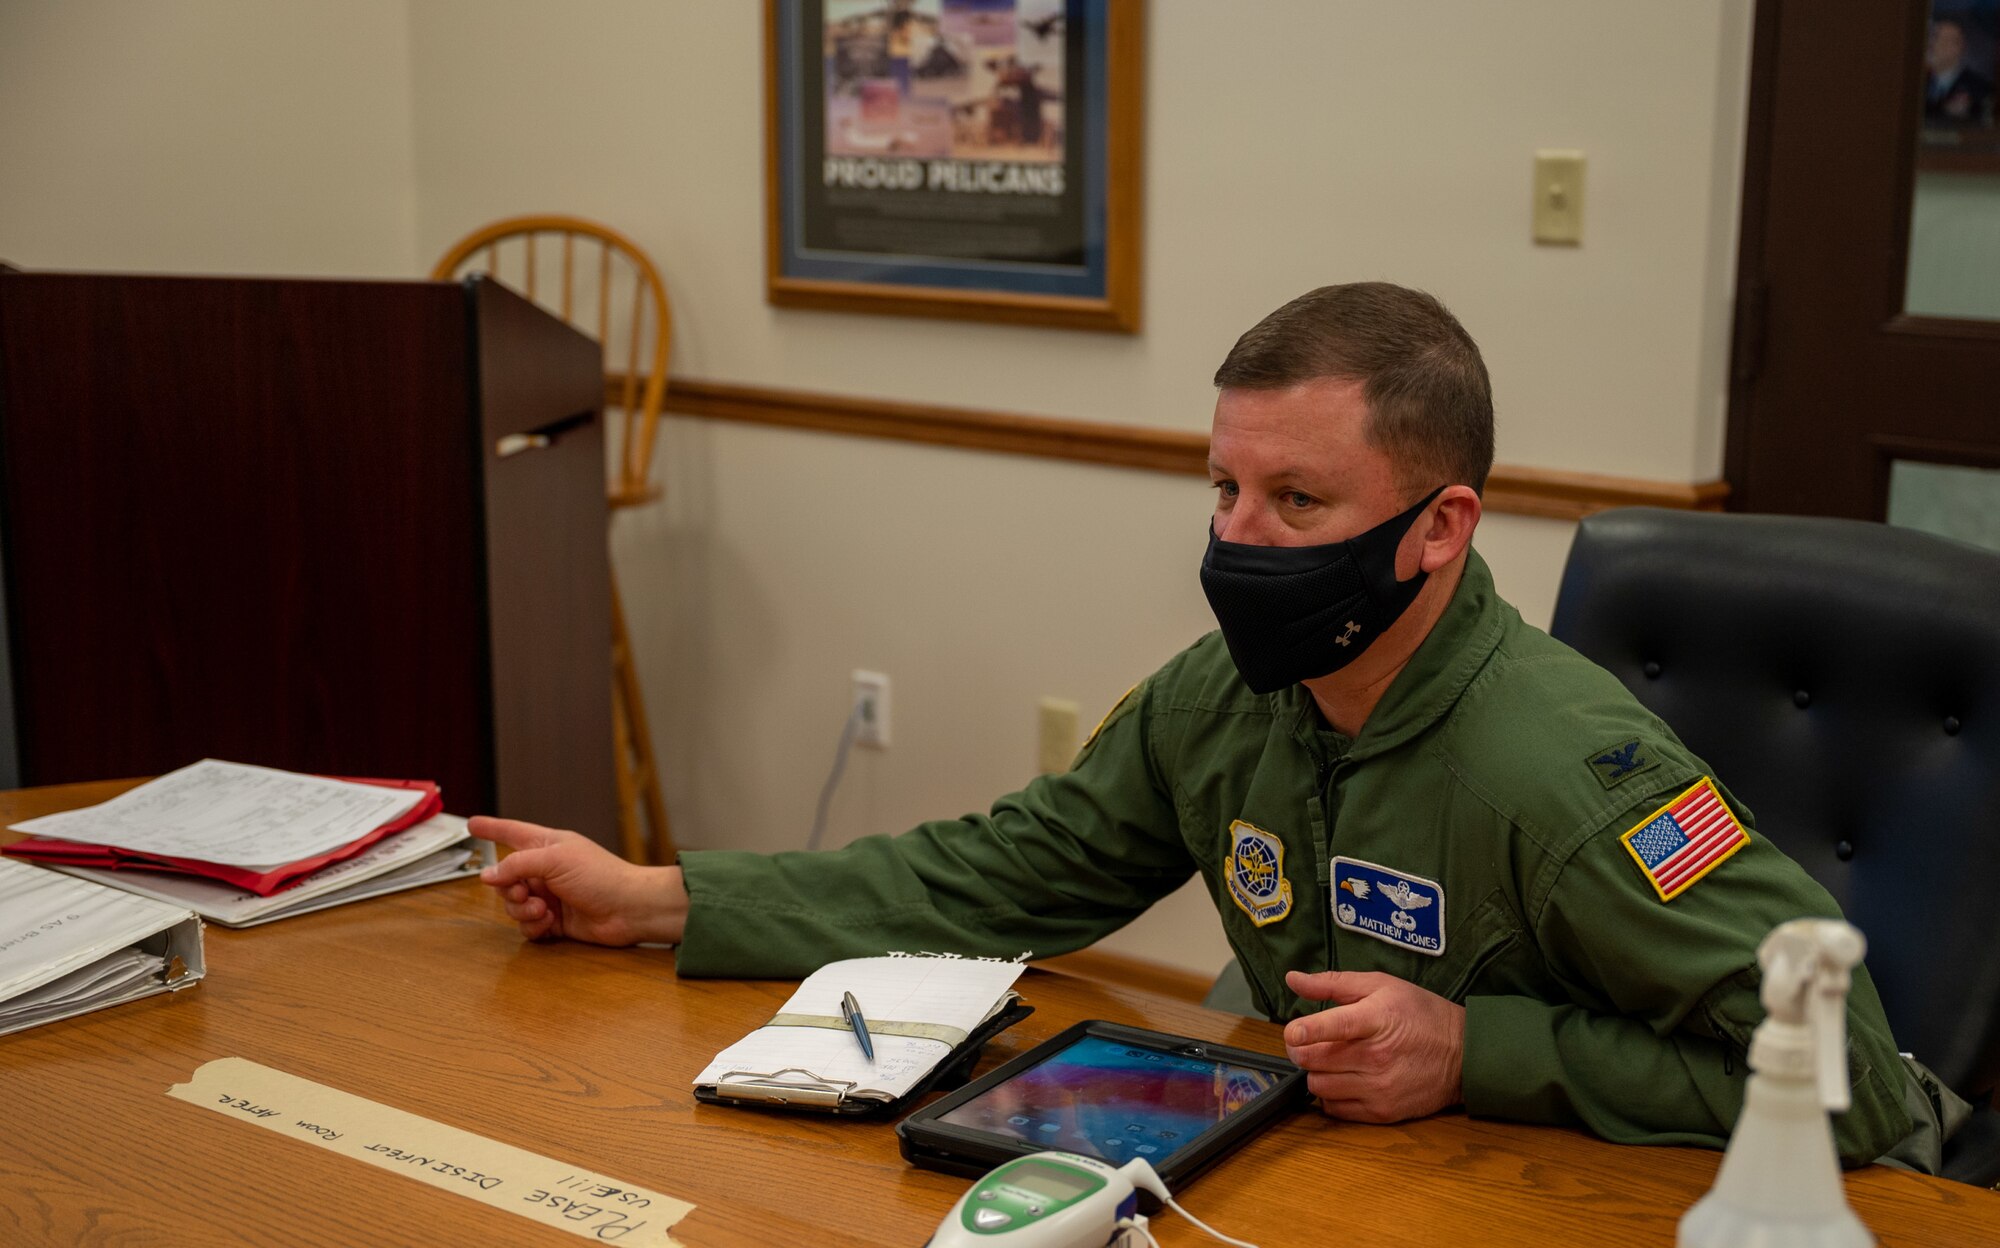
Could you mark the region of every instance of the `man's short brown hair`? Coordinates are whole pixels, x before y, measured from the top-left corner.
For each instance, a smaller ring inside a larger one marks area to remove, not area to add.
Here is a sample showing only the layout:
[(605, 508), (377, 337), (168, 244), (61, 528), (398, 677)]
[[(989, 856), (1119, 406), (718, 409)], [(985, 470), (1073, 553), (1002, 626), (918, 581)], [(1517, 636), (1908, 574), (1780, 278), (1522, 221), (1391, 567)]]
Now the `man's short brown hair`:
[(1412, 495), (1446, 484), (1465, 484), (1481, 492), (1492, 463), (1494, 438), (1492, 398), (1488, 376), (1477, 346), (1454, 316), (1433, 295), (1387, 283), (1368, 282), (1320, 287), (1278, 308), (1242, 335), (1215, 373), (1214, 384), (1221, 389), (1277, 390), (1323, 377), (1360, 381), (1369, 411), (1368, 440), (1396, 463), (1399, 486)]

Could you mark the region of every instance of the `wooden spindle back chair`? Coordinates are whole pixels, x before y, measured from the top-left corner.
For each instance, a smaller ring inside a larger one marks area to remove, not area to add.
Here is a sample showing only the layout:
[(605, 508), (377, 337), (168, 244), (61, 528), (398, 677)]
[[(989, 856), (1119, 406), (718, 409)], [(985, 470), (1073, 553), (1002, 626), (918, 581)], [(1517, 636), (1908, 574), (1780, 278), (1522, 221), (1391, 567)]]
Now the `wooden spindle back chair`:
[[(661, 494), (651, 472), (655, 438), (663, 404), (671, 339), (671, 313), (657, 268), (639, 247), (617, 231), (586, 219), (563, 215), (527, 215), (500, 220), (472, 232), (449, 249), (431, 270), (433, 280), (454, 280), (471, 272), (488, 274), (602, 343), (605, 352), (608, 500), (614, 511), (653, 501)], [(612, 584), (614, 726), (622, 851), (631, 860), (672, 863), (676, 849), (668, 822), (644, 706), (615, 577)], [(579, 308), (595, 304), (595, 320), (579, 319)]]
[[(603, 343), (607, 380), (607, 439), (611, 452), (609, 499), (613, 509), (643, 504), (659, 497), (659, 487), (652, 482), (651, 459), (664, 397), (671, 340), (671, 313), (662, 282), (652, 260), (624, 235), (596, 222), (565, 215), (527, 215), (497, 221), (464, 237), (439, 260), (430, 275), (436, 280), (453, 280), (468, 273), (486, 273)], [(581, 314), (594, 303), (595, 319)], [(587, 299), (576, 299), (580, 281)]]

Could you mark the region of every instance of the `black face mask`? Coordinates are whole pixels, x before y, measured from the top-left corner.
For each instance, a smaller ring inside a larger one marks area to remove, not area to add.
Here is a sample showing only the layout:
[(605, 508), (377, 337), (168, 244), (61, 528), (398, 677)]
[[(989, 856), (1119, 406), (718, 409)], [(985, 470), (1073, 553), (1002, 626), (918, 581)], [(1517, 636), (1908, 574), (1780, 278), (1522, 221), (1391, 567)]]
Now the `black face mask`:
[(1422, 570), (1406, 582), (1396, 580), (1395, 558), (1400, 542), (1422, 512), (1445, 489), (1442, 485), (1408, 510), (1346, 541), (1305, 547), (1276, 547), (1223, 542), (1215, 536), (1213, 522), (1201, 570), (1201, 582), (1233, 660), (1247, 685), (1256, 693), (1272, 693), (1298, 682), (1331, 674), (1354, 660), (1405, 612), (1429, 576)]

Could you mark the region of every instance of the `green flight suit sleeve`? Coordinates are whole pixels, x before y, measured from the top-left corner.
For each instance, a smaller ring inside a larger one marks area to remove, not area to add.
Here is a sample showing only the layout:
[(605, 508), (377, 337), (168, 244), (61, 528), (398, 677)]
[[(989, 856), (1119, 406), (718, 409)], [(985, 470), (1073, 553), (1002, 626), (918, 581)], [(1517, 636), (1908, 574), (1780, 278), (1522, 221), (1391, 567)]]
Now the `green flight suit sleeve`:
[[(1662, 903), (1620, 840), (1623, 824), (1598, 832), (1568, 858), (1534, 921), (1533, 936), (1571, 1000), (1552, 1004), (1517, 995), (1468, 997), (1463, 1075), (1465, 1103), (1470, 1113), (1513, 1120), (1583, 1126), (1616, 1143), (1723, 1145), (1741, 1109), (1751, 1032), (1763, 1016), (1755, 949), (1769, 930), (1794, 917), (1839, 915), (1837, 905), (1803, 870), (1759, 836), (1671, 901)], [(1902, 1086), (1906, 1075), (1866, 968), (1857, 970), (1849, 997), (1848, 1036), (1852, 1109), (1834, 1118), (1837, 1148), (1846, 1165), (1866, 1165), (1896, 1145), (1911, 1129)]]
[(1084, 947), (1123, 925), (1187, 880), (1195, 866), (1179, 836), (1173, 800), (1154, 766), (1148, 740), (1148, 685), (1125, 697), (1085, 746), (1069, 772), (1041, 776), (982, 815), (927, 823), (898, 836), (872, 835), (834, 852), (760, 854), (738, 851), (685, 852), (680, 859), (691, 905), (677, 966), (680, 975), (799, 977), (837, 959), (902, 951), (1008, 958), (1051, 956)]

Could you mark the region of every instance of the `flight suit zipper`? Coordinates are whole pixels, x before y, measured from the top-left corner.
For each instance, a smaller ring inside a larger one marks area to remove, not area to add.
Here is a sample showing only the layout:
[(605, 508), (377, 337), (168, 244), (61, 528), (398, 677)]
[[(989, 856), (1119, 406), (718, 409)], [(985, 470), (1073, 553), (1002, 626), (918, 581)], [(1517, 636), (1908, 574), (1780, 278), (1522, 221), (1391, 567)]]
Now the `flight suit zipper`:
[(1317, 766), (1316, 800), (1318, 808), (1314, 822), (1315, 877), (1320, 901), (1319, 921), (1324, 932), (1324, 966), (1330, 970), (1337, 970), (1330, 859), (1330, 845), (1335, 819), (1331, 787), (1337, 764), (1335, 760), (1320, 760)]

